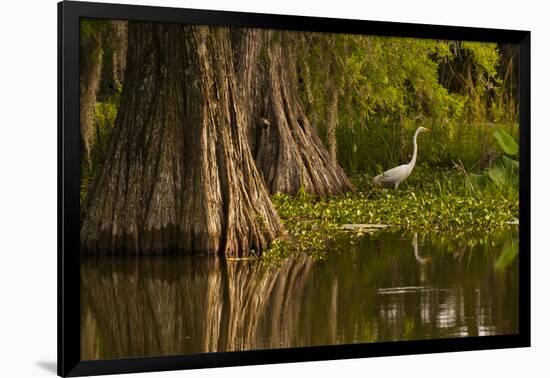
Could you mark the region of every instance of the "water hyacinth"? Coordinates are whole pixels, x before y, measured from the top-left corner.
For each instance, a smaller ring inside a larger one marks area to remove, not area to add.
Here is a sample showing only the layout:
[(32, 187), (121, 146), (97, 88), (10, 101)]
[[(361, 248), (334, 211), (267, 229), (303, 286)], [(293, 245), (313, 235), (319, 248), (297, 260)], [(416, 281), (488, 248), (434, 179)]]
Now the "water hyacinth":
[(315, 257), (323, 257), (328, 243), (334, 240), (341, 231), (341, 224), (364, 224), (387, 225), (394, 229), (406, 231), (437, 232), (451, 235), (455, 238), (465, 240), (478, 240), (477, 233), (506, 228), (519, 219), (519, 203), (517, 191), (500, 190), (498, 186), (493, 186), (476, 189), (475, 195), (466, 183), (466, 179), (459, 172), (447, 172), (446, 180), (442, 174), (427, 174), (423, 171), (423, 176), (412, 180), (399, 191), (377, 188), (368, 184), (364, 177), (359, 177), (354, 180), (359, 188), (364, 188), (358, 192), (337, 197), (315, 198), (302, 192), (295, 196), (278, 193), (271, 197), (288, 233), (286, 238), (275, 240), (265, 258), (286, 257), (293, 253), (306, 253)]

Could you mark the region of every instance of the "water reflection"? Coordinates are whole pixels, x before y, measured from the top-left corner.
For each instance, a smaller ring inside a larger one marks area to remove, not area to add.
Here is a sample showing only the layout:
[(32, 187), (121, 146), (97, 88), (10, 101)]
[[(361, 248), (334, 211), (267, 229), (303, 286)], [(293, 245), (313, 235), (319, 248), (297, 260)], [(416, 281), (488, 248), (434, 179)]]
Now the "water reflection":
[(278, 266), (269, 266), (257, 261), (231, 261), (210, 257), (188, 257), (127, 259), (105, 258), (83, 260), (81, 268), (81, 354), (83, 359), (95, 359), (273, 348), (383, 341), (515, 333), (518, 327), (518, 280), (517, 257), (504, 268), (495, 269), (495, 264), (514, 232), (488, 237), (477, 245), (468, 247), (434, 235), (406, 235), (382, 232), (353, 241), (344, 237), (334, 252), (329, 252), (324, 260), (316, 261), (304, 256), (289, 259)]

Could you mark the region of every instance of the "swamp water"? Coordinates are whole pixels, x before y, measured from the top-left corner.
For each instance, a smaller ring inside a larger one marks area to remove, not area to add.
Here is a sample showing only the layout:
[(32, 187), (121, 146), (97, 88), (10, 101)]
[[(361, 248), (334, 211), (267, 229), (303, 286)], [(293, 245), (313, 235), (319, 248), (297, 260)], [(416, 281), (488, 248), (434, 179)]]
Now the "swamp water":
[(343, 236), (334, 251), (328, 251), (323, 259), (315, 260), (307, 256), (293, 257), (276, 264), (267, 264), (259, 260), (228, 260), (215, 257), (196, 256), (152, 258), (83, 258), (81, 265), (81, 356), (84, 360), (226, 351), (455, 337), (511, 334), (518, 332), (518, 285), (517, 228), (483, 236), (469, 246), (437, 234), (427, 235), (382, 231), (357, 237)]

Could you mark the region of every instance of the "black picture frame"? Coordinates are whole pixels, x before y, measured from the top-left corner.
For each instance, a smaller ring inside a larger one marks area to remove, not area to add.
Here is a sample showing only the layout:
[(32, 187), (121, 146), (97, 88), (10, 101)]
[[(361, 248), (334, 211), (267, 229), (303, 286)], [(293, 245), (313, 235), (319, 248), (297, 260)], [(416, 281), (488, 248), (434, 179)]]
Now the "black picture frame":
[[(63, 1), (58, 4), (58, 375), (63, 376), (75, 376), (158, 371), (305, 361), (347, 359), (351, 358), (523, 347), (530, 346), (530, 127), (530, 32), (508, 30), (323, 18), (145, 6)], [(86, 361), (80, 361), (79, 189), (79, 22), (81, 17), (184, 23), (308, 31), (332, 32), (407, 37), (515, 43), (520, 44), (520, 206), (519, 309), (519, 334), (508, 335), (388, 342), (361, 344), (197, 354), (189, 355)]]

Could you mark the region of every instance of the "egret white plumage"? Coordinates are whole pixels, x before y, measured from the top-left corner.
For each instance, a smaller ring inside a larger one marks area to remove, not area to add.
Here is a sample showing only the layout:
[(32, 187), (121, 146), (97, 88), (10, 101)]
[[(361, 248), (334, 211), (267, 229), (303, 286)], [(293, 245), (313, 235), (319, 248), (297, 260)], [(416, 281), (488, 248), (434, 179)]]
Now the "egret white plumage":
[(431, 131), (430, 129), (423, 127), (419, 127), (415, 132), (413, 139), (413, 154), (411, 160), (408, 164), (404, 164), (393, 168), (386, 171), (381, 174), (376, 176), (373, 180), (374, 183), (382, 185), (393, 185), (394, 189), (397, 189), (400, 183), (402, 182), (410, 175), (414, 168), (416, 163), (418, 146), (417, 148), (417, 137), (419, 133)]

